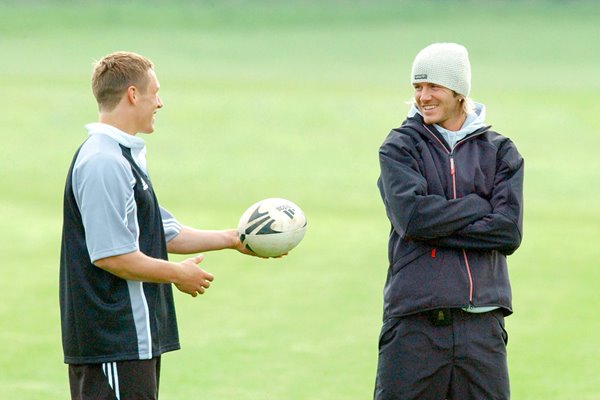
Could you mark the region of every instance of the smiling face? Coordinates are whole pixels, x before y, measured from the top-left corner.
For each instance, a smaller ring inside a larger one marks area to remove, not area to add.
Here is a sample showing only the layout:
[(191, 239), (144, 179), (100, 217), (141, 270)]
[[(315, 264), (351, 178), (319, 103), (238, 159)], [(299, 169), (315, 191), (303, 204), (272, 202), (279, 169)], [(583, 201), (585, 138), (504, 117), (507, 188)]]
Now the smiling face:
[(462, 102), (464, 99), (451, 90), (445, 87), (431, 83), (421, 82), (413, 84), (415, 91), (415, 103), (424, 119), (425, 123), (429, 125), (433, 124), (437, 124), (446, 129), (456, 131), (460, 129), (466, 118), (466, 114), (464, 110)]
[(163, 104), (158, 94), (160, 85), (156, 75), (153, 69), (148, 69), (148, 82), (145, 88), (143, 88), (137, 91), (136, 96), (137, 118), (138, 132), (147, 133), (152, 133), (154, 130), (154, 116), (157, 110), (163, 107)]

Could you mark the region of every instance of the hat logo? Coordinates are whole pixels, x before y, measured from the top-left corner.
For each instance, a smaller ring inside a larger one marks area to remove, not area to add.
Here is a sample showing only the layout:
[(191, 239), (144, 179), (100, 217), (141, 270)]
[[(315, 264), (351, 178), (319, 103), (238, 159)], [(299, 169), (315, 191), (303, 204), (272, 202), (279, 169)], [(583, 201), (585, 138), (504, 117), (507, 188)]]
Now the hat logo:
[(414, 74), (414, 78), (415, 80), (418, 79), (427, 79), (427, 74), (416, 74), (415, 76)]

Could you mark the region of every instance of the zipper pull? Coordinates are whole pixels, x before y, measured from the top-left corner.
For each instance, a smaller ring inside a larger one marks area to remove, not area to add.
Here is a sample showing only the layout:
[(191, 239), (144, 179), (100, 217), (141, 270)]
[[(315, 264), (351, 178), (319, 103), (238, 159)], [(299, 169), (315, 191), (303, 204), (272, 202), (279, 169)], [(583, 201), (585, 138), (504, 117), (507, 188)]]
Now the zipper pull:
[(455, 174), (455, 170), (454, 157), (452, 154), (450, 157), (450, 172), (453, 177)]

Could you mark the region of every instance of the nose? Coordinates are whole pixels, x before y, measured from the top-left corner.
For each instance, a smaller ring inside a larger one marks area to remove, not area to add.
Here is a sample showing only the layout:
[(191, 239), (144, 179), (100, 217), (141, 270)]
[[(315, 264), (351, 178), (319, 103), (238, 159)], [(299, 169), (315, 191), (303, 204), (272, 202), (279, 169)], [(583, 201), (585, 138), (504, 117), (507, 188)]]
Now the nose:
[(428, 99), (431, 98), (431, 92), (428, 86), (423, 86), (420, 91), (419, 95), (419, 99), (423, 101)]
[(157, 96), (157, 107), (158, 109), (163, 108), (164, 105), (160, 97), (161, 96)]

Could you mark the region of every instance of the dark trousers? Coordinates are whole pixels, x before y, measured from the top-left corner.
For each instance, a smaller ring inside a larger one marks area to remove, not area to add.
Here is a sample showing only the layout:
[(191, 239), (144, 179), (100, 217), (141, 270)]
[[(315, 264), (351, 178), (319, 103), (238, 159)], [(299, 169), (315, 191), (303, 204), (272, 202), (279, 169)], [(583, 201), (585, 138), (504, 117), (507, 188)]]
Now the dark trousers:
[[(431, 313), (423, 313), (386, 321), (382, 328), (379, 345), (379, 356), (374, 398), (378, 400), (475, 400), (510, 399), (510, 392), (506, 353), (507, 334), (504, 328), (504, 317), (500, 310), (479, 314), (468, 313), (458, 309), (451, 309), (446, 319), (446, 325), (433, 321)], [(433, 314), (434, 320), (439, 315)]]
[(111, 362), (99, 364), (69, 364), (69, 377), (71, 397), (74, 400), (157, 400), (160, 377), (160, 357), (149, 360), (140, 360)]

